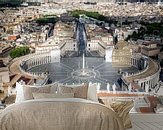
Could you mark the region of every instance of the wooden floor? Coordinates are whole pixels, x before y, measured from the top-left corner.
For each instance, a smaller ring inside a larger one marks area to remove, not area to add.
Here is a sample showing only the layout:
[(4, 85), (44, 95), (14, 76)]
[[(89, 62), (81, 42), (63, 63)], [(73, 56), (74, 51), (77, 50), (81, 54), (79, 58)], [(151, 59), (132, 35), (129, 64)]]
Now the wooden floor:
[(133, 126), (135, 128), (127, 129), (128, 130), (163, 130), (163, 121), (159, 122), (154, 122), (152, 123), (148, 122), (144, 122), (134, 123)]

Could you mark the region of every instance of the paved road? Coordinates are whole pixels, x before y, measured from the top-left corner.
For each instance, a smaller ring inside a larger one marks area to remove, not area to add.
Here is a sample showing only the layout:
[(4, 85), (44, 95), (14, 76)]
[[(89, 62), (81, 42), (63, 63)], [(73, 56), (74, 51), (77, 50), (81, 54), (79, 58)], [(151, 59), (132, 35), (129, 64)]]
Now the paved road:
[(79, 56), (82, 56), (83, 53), (85, 53), (87, 41), (85, 29), (85, 27), (84, 23), (79, 22), (78, 24), (77, 31), (77, 36), (78, 40), (77, 38), (78, 45), (79, 49), (78, 47), (79, 53), (78, 51)]

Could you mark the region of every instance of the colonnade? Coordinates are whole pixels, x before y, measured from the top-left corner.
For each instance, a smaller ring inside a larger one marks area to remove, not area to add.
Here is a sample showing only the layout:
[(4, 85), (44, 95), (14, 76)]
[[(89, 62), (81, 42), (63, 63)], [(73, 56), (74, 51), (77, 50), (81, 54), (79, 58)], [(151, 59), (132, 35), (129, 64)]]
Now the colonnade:
[(46, 64), (51, 63), (51, 57), (50, 53), (40, 54), (36, 54), (38, 53), (24, 57), (20, 64), (20, 70), (24, 73), (31, 76), (44, 76), (44, 73), (36, 72), (29, 72), (28, 70), (34, 67), (42, 64)]
[(32, 59), (27, 60), (26, 63), (28, 69), (33, 68), (31, 67), (37, 66), (43, 64), (51, 63), (51, 56), (49, 55), (50, 56), (37, 57), (36, 59), (36, 57)]
[[(123, 76), (128, 77), (136, 75), (139, 75), (147, 71), (147, 70), (149, 66), (148, 60), (145, 58), (143, 58), (144, 63), (143, 68), (142, 70), (137, 72), (127, 73), (123, 74)], [(135, 57), (131, 57), (131, 60), (130, 65), (135, 67), (139, 69), (139, 65), (140, 57), (139, 58), (134, 56)], [(141, 58), (142, 58), (142, 57), (141, 56)]]
[(149, 76), (144, 79), (135, 80), (139, 85), (139, 86), (148, 92), (149, 92), (150, 88), (151, 90), (154, 89), (156, 87), (159, 81), (159, 75), (160, 71), (157, 71), (154, 75), (150, 76)]
[[(143, 89), (147, 92), (148, 92), (156, 87), (159, 81), (159, 77), (161, 69), (158, 63), (149, 58), (142, 56), (140, 57), (142, 58), (144, 63), (144, 67), (141, 71), (134, 73), (128, 73), (123, 75), (122, 79), (123, 79), (125, 84), (129, 85), (132, 82), (136, 83)], [(135, 56), (131, 58), (131, 65), (138, 68), (139, 64), (140, 56), (137, 57)]]

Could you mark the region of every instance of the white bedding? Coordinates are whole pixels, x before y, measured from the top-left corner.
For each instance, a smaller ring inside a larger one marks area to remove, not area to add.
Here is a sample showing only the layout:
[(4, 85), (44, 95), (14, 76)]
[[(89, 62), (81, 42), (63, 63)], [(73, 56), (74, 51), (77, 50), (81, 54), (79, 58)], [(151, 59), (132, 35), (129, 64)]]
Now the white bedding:
[(0, 130), (124, 130), (123, 122), (122, 121), (117, 114), (108, 108), (101, 104), (89, 100), (74, 98), (51, 98), (47, 99), (43, 99), (31, 100), (25, 101), (21, 103), (16, 103), (8, 107), (3, 111), (0, 114)]

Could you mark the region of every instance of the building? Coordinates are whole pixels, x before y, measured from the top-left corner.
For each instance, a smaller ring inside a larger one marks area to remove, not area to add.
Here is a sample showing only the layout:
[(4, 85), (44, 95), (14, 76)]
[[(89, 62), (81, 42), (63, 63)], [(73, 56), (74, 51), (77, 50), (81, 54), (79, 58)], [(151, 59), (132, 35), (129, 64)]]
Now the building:
[(158, 55), (160, 51), (161, 50), (157, 47), (157, 43), (149, 42), (145, 42), (141, 47), (141, 54), (142, 54), (146, 56), (153, 57)]
[(64, 57), (65, 52), (68, 51), (76, 51), (78, 50), (77, 43), (74, 36), (74, 28), (72, 23), (69, 23), (57, 22), (54, 28), (54, 36), (51, 37), (46, 40), (48, 41), (44, 41), (44, 43), (40, 45), (37, 45), (35, 51), (37, 53), (43, 53), (52, 51), (54, 48), (58, 47), (60, 49), (62, 57), (63, 55)]
[(13, 48), (9, 45), (3, 44), (1, 42), (0, 47), (0, 56), (1, 58), (6, 56), (6, 54)]
[[(88, 25), (86, 26), (87, 30), (86, 29), (87, 33), (87, 40), (88, 38), (87, 45), (87, 50), (91, 51), (95, 51), (100, 52), (98, 53), (102, 56), (106, 56), (107, 61), (111, 61), (107, 58), (111, 56), (107, 56), (108, 55), (110, 55), (113, 47), (113, 37), (110, 32), (109, 34), (107, 30), (108, 29), (103, 29), (95, 25)], [(107, 49), (107, 53), (106, 51)]]
[(1, 82), (0, 83), (6, 83), (10, 82), (9, 75), (9, 71), (8, 67), (7, 67), (4, 65), (2, 60), (0, 60), (0, 80)]

